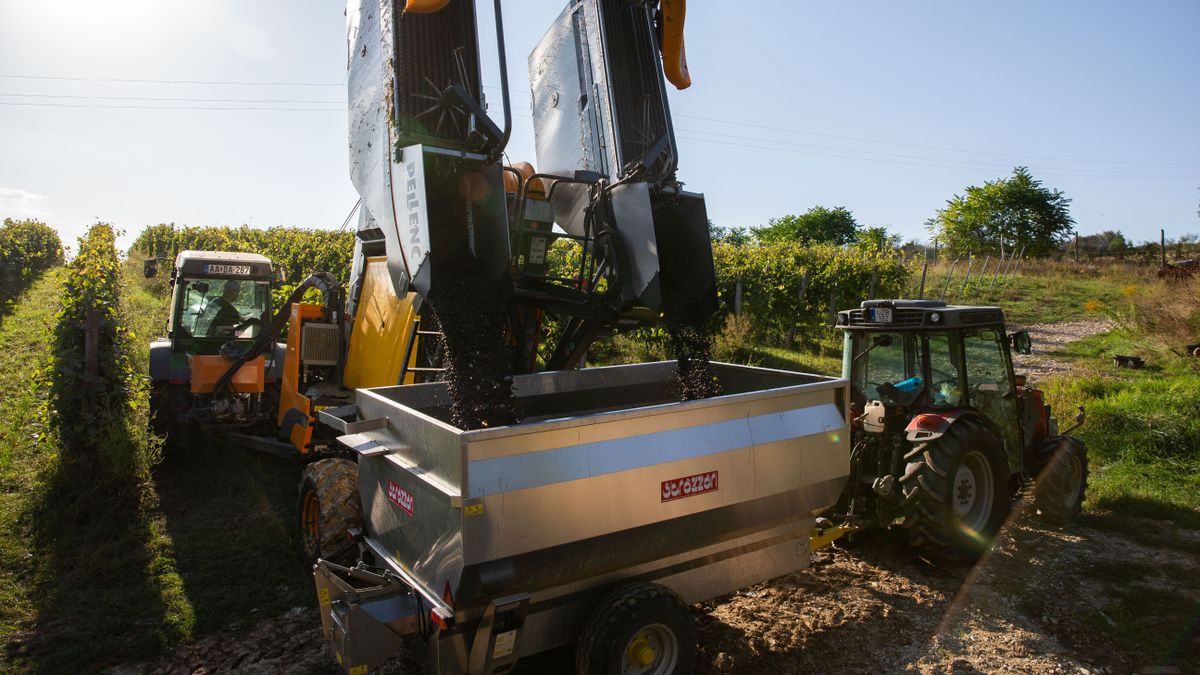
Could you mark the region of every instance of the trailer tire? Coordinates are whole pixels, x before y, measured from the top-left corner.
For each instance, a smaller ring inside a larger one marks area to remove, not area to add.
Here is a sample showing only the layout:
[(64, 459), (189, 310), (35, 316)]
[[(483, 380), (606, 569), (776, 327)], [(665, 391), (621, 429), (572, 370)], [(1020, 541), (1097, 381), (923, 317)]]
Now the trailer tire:
[(314, 563), (319, 558), (338, 563), (352, 563), (356, 552), (356, 546), (347, 533), (350, 528), (361, 528), (362, 520), (357, 481), (357, 464), (347, 459), (324, 459), (306, 465), (300, 485), (298, 509), (301, 552), (307, 562)]
[(659, 584), (643, 582), (620, 587), (601, 602), (585, 625), (576, 649), (576, 675), (620, 675), (633, 672), (654, 675), (688, 674), (694, 671), (696, 662), (697, 628), (689, 608), (675, 592)]
[(980, 420), (970, 417), (957, 419), (942, 436), (914, 446), (905, 456), (907, 466), (900, 483), (904, 498), (903, 527), (908, 530), (910, 543), (921, 548), (934, 557), (951, 560), (975, 560), (987, 550), (1006, 518), (1011, 505), (1008, 489), (1008, 464), (1001, 442), (994, 432)]
[(1089, 472), (1086, 446), (1081, 439), (1070, 436), (1055, 436), (1044, 440), (1039, 449), (1039, 456), (1042, 460), (1034, 484), (1034, 498), (1040, 517), (1053, 524), (1066, 524), (1079, 514), (1085, 497)]

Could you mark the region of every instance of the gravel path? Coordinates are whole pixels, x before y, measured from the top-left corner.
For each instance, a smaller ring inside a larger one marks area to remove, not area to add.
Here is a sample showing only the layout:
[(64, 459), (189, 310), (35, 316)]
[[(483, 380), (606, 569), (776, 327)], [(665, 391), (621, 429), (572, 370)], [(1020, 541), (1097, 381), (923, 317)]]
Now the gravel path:
[[(1022, 328), (1030, 333), (1032, 344), (1032, 354), (1028, 355), (1013, 354), (1014, 367), (1018, 373), (1026, 373), (1032, 382), (1042, 377), (1069, 371), (1070, 365), (1066, 362), (1055, 358), (1050, 354), (1065, 345), (1093, 335), (1099, 334), (1113, 329), (1116, 325), (1106, 317), (1056, 323), (1036, 324)], [(1013, 331), (1023, 329), (1020, 327), (1012, 327)]]

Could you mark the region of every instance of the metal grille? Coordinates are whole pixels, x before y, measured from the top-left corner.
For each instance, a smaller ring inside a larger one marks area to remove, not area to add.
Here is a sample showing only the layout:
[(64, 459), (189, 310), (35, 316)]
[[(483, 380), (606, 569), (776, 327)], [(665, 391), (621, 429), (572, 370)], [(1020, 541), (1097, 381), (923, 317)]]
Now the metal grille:
[(923, 309), (905, 308), (897, 308), (893, 310), (893, 320), (887, 324), (871, 322), (865, 320), (865, 310), (861, 309), (850, 310), (850, 325), (870, 324), (884, 326), (911, 326), (923, 324), (925, 311)]
[(998, 322), (1002, 321), (1002, 313), (994, 310), (965, 311), (961, 316), (961, 320), (964, 324), (987, 323)]
[(403, 12), (405, 1), (395, 0), (395, 97), (397, 126), (404, 145), (421, 142), (432, 142), (437, 145), (459, 147), (466, 143), (469, 131), (468, 113), (441, 103), (442, 92), (451, 85), (460, 84), (482, 106), (474, 3), (468, 0), (454, 0), (443, 10), (430, 14), (415, 14)]
[(310, 322), (303, 325), (301, 336), (301, 361), (308, 366), (331, 366), (338, 364), (339, 343), (338, 328), (336, 324), (328, 323), (314, 323)]
[[(650, 149), (664, 136), (668, 136), (668, 145), (649, 169), (651, 181), (668, 177), (675, 167), (675, 141), (667, 114), (665, 89), (660, 69), (658, 53), (648, 11), (625, 0), (600, 0), (598, 7), (601, 13), (611, 99), (620, 160), (623, 165), (642, 160)], [(614, 174), (622, 171), (624, 166), (612, 167)]]

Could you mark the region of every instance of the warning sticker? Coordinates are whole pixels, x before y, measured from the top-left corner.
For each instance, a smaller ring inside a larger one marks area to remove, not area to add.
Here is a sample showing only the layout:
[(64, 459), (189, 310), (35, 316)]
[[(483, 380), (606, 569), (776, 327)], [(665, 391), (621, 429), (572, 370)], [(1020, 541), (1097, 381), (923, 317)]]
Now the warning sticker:
[(410, 516), (414, 516), (414, 498), (412, 494), (394, 482), (389, 480), (387, 490), (389, 500), (406, 512)]
[(718, 490), (718, 470), (661, 482), (661, 501), (665, 502)]
[(506, 632), (498, 634), (496, 637), (493, 653), (493, 658), (498, 659), (511, 655), (515, 646), (517, 630), (511, 630)]

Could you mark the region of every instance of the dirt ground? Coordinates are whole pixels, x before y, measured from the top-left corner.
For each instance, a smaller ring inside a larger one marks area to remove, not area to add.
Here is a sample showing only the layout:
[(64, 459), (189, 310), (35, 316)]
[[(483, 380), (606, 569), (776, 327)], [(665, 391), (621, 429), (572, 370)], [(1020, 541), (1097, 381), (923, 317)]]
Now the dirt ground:
[[(1144, 537), (1131, 538), (1085, 524), (1061, 529), (1042, 527), (1020, 504), (990, 555), (975, 566), (939, 566), (922, 559), (890, 533), (815, 554), (810, 568), (693, 607), (700, 629), (699, 673), (917, 672), (922, 673), (1199, 673), (1200, 645), (1196, 611), (1200, 606), (1200, 533), (1146, 521)], [(217, 634), (184, 647), (155, 663), (115, 668), (111, 673), (340, 673), (328, 647), (323, 644), (316, 610), (296, 608), (286, 615), (262, 621), (248, 634)], [(1164, 651), (1148, 657), (1146, 638), (1112, 639), (1113, 630), (1096, 630), (1103, 624), (1114, 630), (1130, 595), (1146, 597), (1146, 610), (1134, 619), (1137, 633), (1156, 636)], [(565, 649), (523, 665), (524, 673), (569, 672), (572, 655)], [(387, 663), (383, 673), (424, 673), (414, 651)]]
[[(1123, 518), (1118, 528), (1102, 513), (1065, 528), (1047, 528), (1029, 513), (1028, 502), (1019, 501), (990, 554), (974, 566), (934, 564), (921, 558), (894, 533), (883, 532), (814, 554), (810, 568), (693, 607), (700, 628), (699, 673), (1132, 673), (1200, 673), (1200, 532), (1157, 522)], [(216, 634), (186, 646), (153, 663), (117, 667), (111, 673), (334, 673), (341, 672), (320, 635), (320, 622), (314, 609), (297, 607), (285, 615), (261, 621), (251, 632)], [(1037, 352), (1107, 329), (1105, 323), (1091, 321), (1030, 327)], [(521, 673), (570, 672), (572, 657), (567, 649), (522, 663)], [(425, 671), (414, 650), (384, 665), (384, 673), (415, 673)], [(1042, 375), (1066, 367), (1044, 356), (1023, 357), (1017, 368)]]

